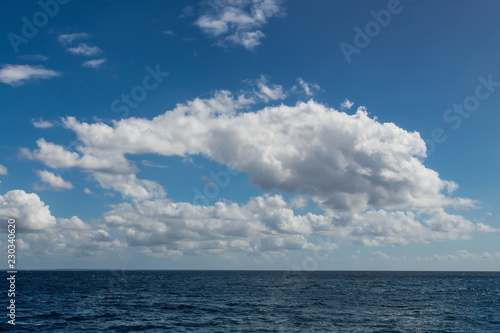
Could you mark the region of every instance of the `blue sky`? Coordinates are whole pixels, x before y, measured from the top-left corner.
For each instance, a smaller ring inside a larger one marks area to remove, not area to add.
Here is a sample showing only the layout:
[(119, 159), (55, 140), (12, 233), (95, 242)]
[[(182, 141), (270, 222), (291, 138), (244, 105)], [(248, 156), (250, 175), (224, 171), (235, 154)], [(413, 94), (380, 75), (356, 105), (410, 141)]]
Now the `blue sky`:
[[(1, 3), (0, 92), (1, 103), (0, 218), (17, 218), (19, 268), (256, 269), (415, 269), (496, 270), (500, 268), (498, 191), (500, 158), (495, 149), (500, 142), (499, 123), (500, 88), (498, 3), (494, 1), (351, 1), (208, 0), (204, 1), (85, 1), (42, 0)], [(6, 237), (0, 244), (6, 249)]]

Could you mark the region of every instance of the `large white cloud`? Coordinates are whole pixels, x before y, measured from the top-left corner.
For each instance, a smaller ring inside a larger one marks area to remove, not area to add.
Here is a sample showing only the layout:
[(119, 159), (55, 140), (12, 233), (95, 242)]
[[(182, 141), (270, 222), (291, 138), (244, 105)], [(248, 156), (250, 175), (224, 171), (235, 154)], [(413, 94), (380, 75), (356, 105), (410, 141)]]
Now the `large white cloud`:
[[(76, 133), (79, 144), (73, 152), (63, 146), (40, 139), (36, 150), (23, 149), (22, 154), (51, 168), (74, 167), (87, 171), (103, 188), (118, 191), (132, 202), (119, 204), (103, 216), (106, 227), (124, 235), (130, 245), (143, 246), (146, 254), (164, 256), (190, 254), (235, 252), (256, 253), (314, 249), (316, 245), (307, 238), (316, 235), (330, 235), (338, 240), (369, 246), (391, 246), (419, 242), (443, 241), (470, 238), (474, 232), (492, 232), (497, 230), (483, 224), (474, 224), (462, 216), (448, 213), (447, 208), (468, 208), (476, 205), (472, 199), (452, 197), (458, 185), (451, 181), (441, 179), (438, 173), (422, 164), (427, 154), (425, 144), (418, 132), (408, 132), (392, 123), (381, 123), (369, 116), (366, 109), (361, 106), (353, 115), (342, 112), (313, 101), (269, 107), (251, 111), (250, 107), (258, 102), (281, 99), (281, 86), (271, 85), (264, 76), (255, 82), (258, 88), (249, 95), (233, 96), (230, 92), (222, 91), (207, 99), (196, 98), (152, 119), (138, 118), (121, 119), (110, 124), (81, 122), (72, 117), (63, 119), (62, 125)], [(125, 156), (147, 154), (169, 156), (200, 155), (248, 174), (251, 181), (265, 192), (275, 189), (295, 196), (288, 204), (281, 196), (266, 196), (254, 198), (243, 204), (221, 201), (210, 207), (165, 199), (165, 191), (157, 182), (137, 178), (138, 167)], [(297, 215), (294, 209), (303, 207), (309, 198), (323, 213)]]
[(251, 181), (265, 190), (276, 188), (290, 193), (311, 196), (320, 207), (341, 210), (362, 211), (372, 207), (387, 209), (423, 208), (450, 206), (473, 206), (473, 201), (465, 198), (453, 198), (446, 193), (456, 189), (456, 184), (441, 179), (438, 173), (424, 166), (425, 144), (417, 132), (410, 133), (391, 123), (381, 123), (370, 117), (362, 106), (352, 115), (329, 108), (312, 100), (292, 106), (269, 107), (253, 112), (243, 112), (250, 102), (243, 97), (233, 98), (229, 92), (219, 92), (213, 99), (194, 99), (150, 120), (137, 118), (122, 119), (111, 126), (100, 123), (82, 123), (71, 117), (64, 120), (64, 125), (75, 132), (83, 144), (76, 152), (71, 152), (58, 145), (38, 140), (39, 149), (34, 151), (23, 150), (24, 155), (41, 161), (50, 167), (76, 167), (103, 172), (136, 173), (137, 169), (127, 161), (124, 154), (139, 154), (150, 153), (168, 156), (182, 156), (199, 154), (249, 174)]

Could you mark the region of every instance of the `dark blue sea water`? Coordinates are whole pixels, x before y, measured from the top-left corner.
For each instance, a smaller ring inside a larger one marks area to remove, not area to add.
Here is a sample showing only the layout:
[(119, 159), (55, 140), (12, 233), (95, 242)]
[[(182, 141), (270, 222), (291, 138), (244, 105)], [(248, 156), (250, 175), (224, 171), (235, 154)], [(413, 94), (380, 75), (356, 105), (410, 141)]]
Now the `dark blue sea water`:
[[(86, 271), (27, 272), (18, 272), (17, 283), (17, 315), (15, 328), (7, 326), (5, 314), (0, 330), (19, 332), (500, 332), (500, 273), (414, 272), (315, 272), (241, 271)], [(2, 292), (2, 299), (7, 300), (6, 292)]]

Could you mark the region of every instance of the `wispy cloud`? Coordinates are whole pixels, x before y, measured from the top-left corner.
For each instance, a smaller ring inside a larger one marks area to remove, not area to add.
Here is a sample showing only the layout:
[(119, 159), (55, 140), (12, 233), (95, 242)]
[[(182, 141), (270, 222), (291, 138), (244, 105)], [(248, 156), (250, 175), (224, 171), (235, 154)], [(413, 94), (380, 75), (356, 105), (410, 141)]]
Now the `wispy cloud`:
[(218, 39), (218, 43), (222, 46), (233, 45), (241, 45), (250, 50), (261, 44), (260, 40), (266, 35), (261, 30), (266, 23), (268, 19), (283, 13), (280, 0), (212, 0), (208, 2), (208, 10), (198, 18), (195, 24), (202, 29), (203, 32)]
[(89, 45), (85, 43), (81, 43), (76, 47), (68, 48), (69, 52), (75, 55), (92, 56), (96, 55), (102, 52), (102, 51), (99, 47), (95, 46), (89, 46)]
[(306, 95), (310, 97), (314, 95), (314, 91), (316, 90), (320, 90), (320, 86), (318, 84), (305, 82), (301, 77), (297, 78), (297, 81), (299, 85), (295, 85), (292, 87), (292, 91), (303, 91)]
[(0, 82), (14, 86), (19, 86), (27, 83), (33, 80), (46, 79), (52, 78), (60, 75), (61, 74), (53, 70), (47, 69), (42, 66), (18, 65), (4, 65), (0, 71)]
[(4, 166), (0, 164), (0, 175), (7, 175), (8, 173), (8, 169)]
[(33, 54), (35, 55), (23, 55), (18, 57), (22, 59), (24, 60), (35, 61), (45, 61), (49, 59), (49, 57), (43, 55), (37, 54)]
[(189, 16), (194, 16), (194, 7), (192, 6), (188, 6), (184, 8), (183, 13), (179, 15), (180, 18), (191, 17)]
[(141, 163), (143, 165), (148, 167), (159, 168), (167, 168), (167, 166), (163, 165), (156, 164), (150, 161), (146, 160), (142, 160)]
[(88, 60), (81, 64), (83, 65), (81, 66), (95, 69), (99, 69), (106, 61), (106, 59), (95, 59), (93, 60)]
[(63, 34), (59, 35), (58, 40), (60, 43), (65, 44), (70, 44), (77, 40), (87, 39), (93, 36), (89, 34), (82, 32), (83, 33)]
[(44, 120), (40, 119), (39, 121), (32, 119), (32, 124), (33, 122), (34, 127), (39, 128), (49, 128), (54, 126), (55, 125), (51, 122)]

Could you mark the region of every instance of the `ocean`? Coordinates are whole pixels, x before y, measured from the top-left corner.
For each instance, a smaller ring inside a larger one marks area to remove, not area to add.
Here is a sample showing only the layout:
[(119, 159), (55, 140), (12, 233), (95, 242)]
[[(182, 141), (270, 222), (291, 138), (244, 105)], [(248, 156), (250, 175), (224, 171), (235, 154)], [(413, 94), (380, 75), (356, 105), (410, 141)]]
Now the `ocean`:
[[(294, 272), (272, 271), (19, 271), (16, 282), (16, 326), (9, 325), (5, 316), (0, 331), (21, 332), (500, 332), (500, 272), (423, 272), (337, 271)], [(3, 299), (7, 299), (6, 291), (2, 291)]]

